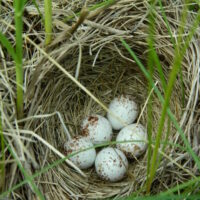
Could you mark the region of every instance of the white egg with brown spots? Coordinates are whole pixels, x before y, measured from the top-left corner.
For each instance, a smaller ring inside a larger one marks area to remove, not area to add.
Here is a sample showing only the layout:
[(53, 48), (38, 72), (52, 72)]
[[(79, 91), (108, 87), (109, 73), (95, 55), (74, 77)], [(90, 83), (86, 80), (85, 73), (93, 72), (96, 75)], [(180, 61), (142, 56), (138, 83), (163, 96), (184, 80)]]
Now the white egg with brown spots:
[(111, 141), (113, 132), (112, 131), (112, 127), (108, 120), (104, 117), (99, 115), (91, 115), (87, 117), (83, 120), (81, 127), (81, 132), (84, 136), (89, 138), (93, 143), (94, 144), (99, 144), (105, 142)]
[(123, 152), (115, 148), (108, 147), (106, 148), (105, 148), (98, 153), (95, 162), (95, 168), (98, 175), (101, 179), (108, 181), (115, 182), (120, 180), (124, 178), (126, 174), (128, 167), (128, 161), (126, 157)]
[(109, 107), (110, 112), (107, 113), (107, 117), (111, 124), (114, 130), (119, 130), (135, 121), (138, 115), (138, 107), (130, 95), (123, 95), (113, 99), (109, 105), (108, 109)]
[(116, 141), (119, 142), (123, 142), (121, 143), (117, 143), (117, 145), (116, 145), (119, 150), (123, 151), (128, 158), (132, 158), (140, 156), (146, 149), (147, 145), (146, 140), (147, 142), (147, 131), (145, 127), (143, 125), (135, 123), (127, 126), (122, 129), (117, 136)]
[[(89, 168), (94, 164), (96, 157), (96, 150), (93, 148), (86, 150), (79, 153), (69, 158), (73, 163), (81, 169), (85, 169)], [(85, 149), (92, 147), (93, 147), (93, 143), (87, 138), (83, 137), (76, 137), (68, 141), (64, 144), (64, 148), (67, 154), (67, 155), (78, 152)]]

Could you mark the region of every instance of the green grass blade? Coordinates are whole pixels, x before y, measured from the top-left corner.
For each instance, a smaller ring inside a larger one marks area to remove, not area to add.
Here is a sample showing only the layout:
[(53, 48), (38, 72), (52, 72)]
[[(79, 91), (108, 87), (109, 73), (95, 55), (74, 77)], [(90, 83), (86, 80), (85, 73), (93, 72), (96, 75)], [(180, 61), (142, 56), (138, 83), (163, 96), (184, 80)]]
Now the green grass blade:
[[(181, 19), (180, 27), (179, 28), (178, 33), (179, 37), (177, 39), (177, 44), (175, 48), (175, 54), (178, 54), (179, 50), (181, 50), (181, 43), (184, 42), (182, 35), (184, 34), (184, 28), (187, 22), (188, 10), (187, 8), (188, 0), (186, 0), (184, 5), (183, 8)], [(183, 74), (181, 69), (180, 72), (180, 78), (181, 82), (182, 98), (182, 104), (184, 107), (185, 101), (185, 93), (183, 79)], [(180, 70), (182, 67), (183, 66), (180, 66)]]
[(24, 118), (23, 117), (23, 72), (22, 63), (17, 62), (16, 65), (16, 74), (17, 90), (17, 115), (18, 119)]
[(156, 136), (156, 141), (155, 148), (153, 152), (151, 167), (149, 179), (147, 183), (147, 192), (150, 192), (151, 183), (152, 183), (157, 167), (157, 163), (158, 151), (160, 146), (160, 142), (164, 126), (166, 114), (167, 114), (167, 109), (169, 105), (170, 98), (173, 90), (174, 83), (176, 79), (177, 74), (179, 71), (181, 63), (181, 58), (178, 54), (176, 57), (175, 64), (173, 65), (168, 84), (165, 95), (165, 98), (162, 110), (160, 121), (158, 126), (158, 130)]
[[(161, 0), (158, 0), (158, 1), (160, 7), (161, 13), (162, 15), (166, 26), (169, 34), (170, 36), (170, 38), (174, 48), (175, 51), (176, 47), (176, 43), (171, 30), (169, 23), (167, 19), (167, 17), (164, 10)], [(182, 98), (182, 104), (184, 108), (185, 100), (185, 92), (183, 78), (183, 73), (181, 69), (180, 71), (180, 78), (181, 82)]]
[[(157, 87), (154, 83), (152, 78), (147, 71), (142, 63), (136, 55), (131, 49), (127, 43), (122, 39), (121, 40), (122, 44), (123, 44), (132, 57), (136, 62), (139, 67), (147, 79), (151, 84), (158, 97), (162, 104), (163, 102), (164, 104), (164, 99), (162, 95)], [(170, 118), (180, 135), (187, 149), (187, 150), (192, 157), (196, 163), (199, 169), (200, 169), (200, 160), (193, 150), (192, 149), (186, 137), (185, 136), (183, 131), (176, 120), (174, 115), (172, 113), (170, 109), (168, 107), (167, 112)]]
[(102, 7), (106, 7), (111, 5), (115, 3), (117, 1), (115, 0), (104, 0), (103, 2), (95, 4), (95, 5), (89, 8), (89, 11), (93, 11), (97, 9)]
[[(149, 73), (150, 77), (153, 77), (152, 70), (154, 63), (156, 63), (158, 67), (158, 72), (159, 72), (162, 85), (165, 92), (166, 86), (166, 85), (163, 72), (158, 58), (157, 59), (157, 55), (154, 49), (155, 49), (155, 17), (154, 13), (155, 7), (154, 2), (153, 0), (150, 6), (150, 10), (148, 18), (149, 20), (149, 32), (147, 40), (148, 40), (148, 44), (150, 55), (148, 58), (148, 67), (150, 67), (150, 69)], [(152, 171), (156, 170), (156, 165), (155, 167), (157, 155), (158, 153), (158, 149), (160, 145), (161, 135), (162, 135), (162, 131), (159, 131), (156, 136), (156, 140), (155, 149), (153, 150), (152, 149), (148, 148), (148, 151), (152, 150), (151, 151), (151, 152), (148, 152), (148, 158), (147, 177), (147, 185), (146, 183), (147, 188), (147, 192), (151, 191), (150, 190), (152, 175), (153, 177)], [(163, 124), (161, 128), (163, 127), (165, 119), (165, 116), (163, 116), (164, 118)], [(150, 158), (150, 155), (152, 151), (153, 151), (153, 155), (152, 154)], [(151, 83), (149, 82), (150, 87), (152, 87)], [(151, 123), (152, 125), (152, 118), (151, 121), (147, 124)], [(152, 134), (153, 133), (149, 134), (152, 135)], [(147, 137), (150, 138), (150, 137), (151, 136)]]
[(23, 68), (22, 64), (23, 50), (23, 41), (22, 37), (23, 31), (23, 20), (22, 20), (25, 2), (25, 0), (23, 1), (19, 0), (15, 0), (14, 2), (15, 12), (15, 19), (16, 37), (16, 61), (15, 59), (16, 65), (16, 73), (17, 91), (17, 115), (19, 119), (23, 118)]
[[(184, 28), (187, 22), (187, 18), (188, 14), (187, 6), (184, 4), (183, 3), (183, 8), (182, 15), (180, 21), (180, 25), (178, 31), (177, 44), (175, 49), (176, 51), (180, 51), (181, 49), (178, 48), (182, 45), (181, 44), (183, 39), (182, 35), (184, 34)], [(187, 0), (185, 2), (187, 5)]]
[[(23, 167), (18, 159), (16, 155), (12, 150), (8, 144), (7, 144), (9, 152), (10, 152), (13, 157), (16, 161), (19, 168), (21, 172), (24, 176), (26, 181), (26, 183), (30, 183), (32, 188), (37, 196), (40, 200), (45, 200), (44, 196), (42, 195), (40, 191), (35, 184), (33, 179), (32, 176), (29, 175)], [(8, 192), (7, 194), (9, 194)], [(0, 196), (1, 198), (1, 194)]]
[(165, 78), (160, 61), (156, 52), (155, 47), (155, 34), (156, 30), (155, 23), (156, 25), (154, 10), (155, 12), (155, 6), (153, 1), (152, 4), (150, 8), (151, 9), (149, 15), (148, 20), (149, 18), (149, 28), (148, 41), (149, 51), (151, 51), (151, 55), (148, 59), (152, 60), (152, 67), (154, 67), (156, 66), (159, 73), (159, 74), (164, 91), (165, 91), (166, 87), (166, 83)]
[[(168, 118), (167, 130), (165, 138), (161, 151), (164, 152), (165, 152), (165, 149), (168, 143), (168, 139), (170, 132), (171, 125), (171, 121), (169, 117)], [(158, 165), (159, 165), (162, 158), (161, 154), (158, 159)]]
[[(197, 200), (199, 197), (199, 195), (191, 195), (187, 194), (183, 195), (185, 194), (182, 194), (178, 195), (165, 195), (167, 196), (160, 195), (148, 196), (144, 197), (146, 196), (142, 197), (135, 197), (134, 200), (181, 200), (185, 199), (190, 200)], [(128, 198), (118, 199), (121, 200), (133, 200), (131, 196), (131, 199), (129, 196)]]
[(46, 45), (50, 44), (50, 43), (52, 39), (52, 0), (44, 0), (45, 4), (44, 3), (45, 13), (45, 43)]
[[(147, 152), (148, 152), (147, 159), (147, 175), (149, 174), (151, 165), (150, 164), (152, 163), (150, 163), (152, 155), (152, 144), (151, 146), (152, 142), (152, 123), (153, 119), (152, 110), (152, 95), (150, 95), (149, 100), (147, 106), (147, 117), (148, 115), (147, 121), (147, 125), (148, 139), (148, 143), (149, 141)], [(149, 93), (150, 94), (152, 87), (149, 83), (148, 89)]]
[(22, 40), (22, 34), (23, 26), (22, 17), (24, 6), (26, 1), (24, 0), (15, 0), (14, 3), (15, 13), (15, 17), (16, 37), (16, 49), (15, 51), (11, 44), (5, 36), (0, 32), (0, 40), (2, 44), (7, 50), (8, 52), (12, 57), (15, 62), (16, 66), (16, 72), (17, 92), (17, 107), (17, 114), (18, 118), (22, 118), (23, 116), (23, 77), (22, 58), (23, 53)]
[(14, 48), (13, 48), (11, 43), (10, 42), (2, 32), (0, 30), (0, 41), (1, 43), (6, 49), (14, 61), (16, 61), (16, 54)]
[[(148, 63), (149, 73), (152, 78), (155, 70), (155, 66), (156, 66), (159, 73), (160, 79), (165, 92), (166, 87), (166, 83), (164, 75), (161, 64), (155, 49), (155, 23), (156, 25), (154, 13), (155, 9), (155, 5), (153, 4), (156, 2), (152, 2), (152, 4), (150, 8), (149, 17), (148, 15), (149, 25), (149, 32), (147, 40), (149, 48), (148, 55)], [(152, 139), (152, 115), (152, 99), (149, 99), (149, 101), (147, 107), (148, 116), (147, 120), (148, 138), (149, 143), (148, 148), (147, 167), (147, 177), (149, 176), (150, 170), (152, 166), (151, 165), (152, 149), (151, 143)], [(148, 83), (149, 87), (149, 93), (152, 89), (152, 86), (150, 82)]]
[(161, 0), (158, 0), (159, 5), (160, 7), (161, 13), (163, 17), (166, 27), (170, 36), (170, 38), (174, 48), (175, 49), (176, 45), (175, 47), (176, 43), (172, 33), (169, 23), (167, 19), (167, 17), (164, 10)]
[(196, 18), (193, 23), (187, 38), (186, 37), (185, 42), (182, 48), (182, 50), (180, 54), (183, 56), (184, 55), (186, 51), (189, 46), (190, 42), (192, 39), (196, 31), (200, 24), (200, 9), (199, 11)]
[(41, 11), (40, 10), (40, 9), (36, 1), (37, 0), (32, 0), (34, 5), (35, 5), (36, 8), (38, 12), (41, 19), (42, 19), (42, 22), (45, 26), (45, 22), (44, 17)]
[(154, 61), (156, 66), (159, 73), (159, 74), (161, 81), (162, 86), (165, 92), (166, 88), (166, 84), (167, 86), (164, 73), (162, 69), (162, 66), (159, 59), (157, 54), (155, 50), (155, 48), (154, 48), (152, 53), (152, 57)]
[(192, 179), (184, 183), (178, 185), (172, 188), (167, 190), (166, 192), (161, 192), (163, 193), (159, 194), (165, 196), (176, 192), (186, 188), (189, 187), (193, 186), (195, 190), (194, 184), (195, 185), (196, 183), (199, 187), (200, 181), (200, 177), (195, 178), (197, 179)]
[[(147, 121), (148, 139), (149, 145), (148, 143), (148, 148), (147, 165), (147, 177), (150, 171), (151, 166), (152, 148), (152, 118), (153, 120), (152, 111), (152, 96), (151, 94), (147, 105), (147, 112), (148, 116)], [(154, 27), (155, 28), (153, 23), (150, 24), (149, 32), (148, 36), (149, 36), (147, 40), (149, 46), (148, 57), (148, 71), (151, 77), (153, 76), (155, 70), (154, 69), (154, 62), (155, 64), (153, 57), (153, 44), (154, 40), (153, 36), (155, 31)], [(152, 86), (149, 82), (148, 84), (148, 92), (150, 95), (152, 88)], [(152, 19), (152, 13), (150, 13), (149, 16), (149, 21), (153, 20)]]
[[(165, 93), (166, 87), (166, 82), (162, 67), (159, 59), (155, 49), (155, 29), (156, 31), (155, 23), (156, 25), (155, 16), (156, 16), (155, 13), (156, 12), (155, 7), (155, 1), (152, 1), (152, 3), (150, 7), (150, 12), (148, 17), (149, 23), (149, 28), (148, 41), (149, 51), (151, 52), (149, 57), (148, 58), (148, 67), (149, 65), (151, 69), (156, 67), (160, 77), (161, 83), (164, 91)], [(149, 169), (152, 168), (150, 161), (152, 154), (150, 151), (152, 151), (151, 146), (149, 146), (148, 149), (148, 157), (147, 164), (148, 162), (147, 171), (147, 175), (149, 175)], [(150, 128), (148, 128), (148, 139), (150, 142), (151, 144), (151, 136), (152, 134)], [(148, 127), (152, 125), (152, 117), (148, 115)], [(153, 77), (151, 72), (150, 71), (150, 76)], [(150, 85), (151, 85), (150, 81), (149, 84)], [(150, 107), (149, 109), (151, 109)], [(149, 133), (150, 131), (150, 135)]]

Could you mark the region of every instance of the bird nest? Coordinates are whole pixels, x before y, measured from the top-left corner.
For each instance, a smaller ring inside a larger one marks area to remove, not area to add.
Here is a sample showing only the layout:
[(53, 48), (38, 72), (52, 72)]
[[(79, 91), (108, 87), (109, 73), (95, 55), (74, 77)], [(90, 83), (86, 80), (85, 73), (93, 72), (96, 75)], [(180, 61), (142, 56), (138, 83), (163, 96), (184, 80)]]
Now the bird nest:
[[(153, 90), (149, 93), (148, 82), (141, 70), (121, 43), (121, 36), (127, 42), (147, 69), (149, 65), (147, 61), (149, 48), (147, 43), (148, 31), (148, 19), (149, 5), (147, 1), (130, 0), (121, 0), (108, 7), (91, 11), (87, 18), (78, 28), (72, 37), (66, 39), (62, 36), (78, 19), (74, 18), (64, 23), (58, 20), (63, 16), (61, 2), (54, 3), (55, 15), (54, 32), (62, 32), (60, 35), (56, 33), (54, 44), (44, 51), (29, 38), (26, 38), (26, 45), (31, 49), (32, 55), (27, 57), (28, 63), (25, 69), (25, 80), (26, 98), (25, 107), (26, 117), (24, 121), (22, 133), (31, 135), (32, 142), (27, 142), (26, 146), (32, 156), (28, 156), (29, 171), (34, 172), (52, 164), (56, 165), (35, 177), (34, 181), (47, 199), (97, 199), (113, 197), (117, 198), (126, 196), (138, 191), (145, 185), (147, 168), (147, 152), (137, 159), (130, 160), (127, 175), (123, 180), (113, 183), (101, 180), (96, 173), (94, 167), (87, 170), (80, 170), (67, 160), (56, 164), (56, 162), (64, 156), (63, 144), (67, 139), (65, 132), (69, 132), (72, 137), (80, 134), (80, 124), (85, 117), (91, 114), (98, 114), (106, 116), (106, 108), (113, 98), (123, 94), (132, 96), (139, 106), (140, 113), (137, 121), (147, 127), (147, 106), (150, 95), (152, 99), (152, 122), (153, 130), (152, 137), (155, 139), (159, 121), (161, 116), (162, 104)], [(183, 130), (186, 137), (197, 152), (198, 145), (196, 141), (197, 135), (193, 127), (195, 110), (198, 96), (199, 60), (199, 39), (200, 35), (196, 34), (187, 50), (182, 63), (181, 71), (174, 85), (170, 103), (170, 108)], [(163, 132), (163, 140), (169, 129), (169, 137), (168, 142), (175, 145), (167, 145), (165, 151), (161, 153), (163, 157), (160, 164), (151, 188), (151, 193), (154, 194), (176, 185), (193, 176), (198, 171), (186, 151), (175, 146), (176, 144), (184, 145), (174, 125), (166, 120)], [(174, 49), (165, 23), (162, 17), (162, 14), (158, 6), (155, 22), (156, 29), (155, 38), (155, 48), (161, 63), (166, 83), (168, 80), (174, 57)], [(182, 1), (177, 1), (177, 5), (171, 2), (165, 6), (168, 21), (174, 38), (176, 39), (180, 18)], [(156, 68), (153, 77), (154, 82), (160, 91), (164, 93), (159, 73)], [(83, 5), (76, 6), (75, 1), (70, 1), (65, 8), (68, 15), (73, 11), (80, 9)], [(185, 32), (189, 31), (191, 22), (195, 14), (189, 13)], [(28, 15), (34, 16), (36, 13), (31, 6), (26, 9)], [(94, 5), (95, 1), (89, 1), (88, 6)], [(116, 136), (117, 132), (114, 132), (113, 141)], [(27, 191), (23, 190), (25, 197)], [(37, 42), (41, 39), (39, 35)]]

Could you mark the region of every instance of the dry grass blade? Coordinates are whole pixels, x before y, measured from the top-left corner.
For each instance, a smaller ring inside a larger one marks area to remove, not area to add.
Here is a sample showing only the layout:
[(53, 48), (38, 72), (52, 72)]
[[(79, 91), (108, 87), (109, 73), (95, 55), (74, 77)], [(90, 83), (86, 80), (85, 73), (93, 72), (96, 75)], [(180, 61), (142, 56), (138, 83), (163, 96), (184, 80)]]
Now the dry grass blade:
[(54, 47), (61, 42), (62, 42), (69, 39), (71, 36), (72, 38), (72, 36), (78, 28), (84, 21), (87, 17), (89, 13), (88, 9), (84, 8), (81, 11), (80, 15), (77, 22), (74, 25), (68, 29), (64, 31), (53, 41), (51, 45), (48, 46), (51, 48), (53, 48)]

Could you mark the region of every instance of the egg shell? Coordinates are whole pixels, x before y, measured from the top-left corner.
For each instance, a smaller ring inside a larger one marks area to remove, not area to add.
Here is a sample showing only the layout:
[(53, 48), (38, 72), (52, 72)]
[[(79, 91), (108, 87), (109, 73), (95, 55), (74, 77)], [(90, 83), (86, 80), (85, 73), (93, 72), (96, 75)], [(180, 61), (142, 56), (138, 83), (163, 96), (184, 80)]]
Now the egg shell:
[[(81, 169), (86, 169), (90, 167), (94, 164), (96, 156), (96, 150), (93, 148), (79, 153), (69, 158), (71, 161)], [(93, 146), (92, 142), (87, 138), (83, 137), (76, 137), (68, 141), (64, 144), (64, 148), (67, 154), (69, 154), (74, 153), (87, 148), (93, 147)]]
[[(110, 114), (108, 111), (107, 116), (107, 117), (111, 124), (114, 130), (119, 130), (135, 121), (138, 115), (138, 108), (137, 104), (133, 101), (130, 95), (123, 95), (113, 99), (109, 105), (108, 109), (112, 112)], [(111, 114), (112, 113), (115, 115), (119, 118), (120, 118), (120, 120), (116, 118)]]
[(104, 117), (99, 115), (91, 115), (87, 117), (83, 120), (81, 127), (81, 131), (82, 135), (86, 136), (87, 137), (91, 140), (93, 144), (99, 144), (104, 142), (111, 141), (113, 133), (112, 131), (112, 127), (108, 120)]
[(98, 175), (101, 179), (109, 181), (114, 182), (121, 180), (125, 175), (127, 171), (128, 167), (128, 161), (126, 157), (123, 152), (115, 148), (108, 147), (106, 148), (105, 148), (98, 153), (95, 162), (95, 168)]
[(127, 126), (122, 129), (117, 136), (116, 141), (119, 142), (126, 141), (137, 140), (139, 141), (123, 143), (119, 143), (116, 145), (118, 149), (119, 149), (124, 152), (127, 157), (132, 158), (140, 156), (145, 150), (147, 146), (148, 145), (144, 142), (140, 142), (139, 140), (147, 141), (147, 131), (145, 127), (143, 125), (135, 123)]

